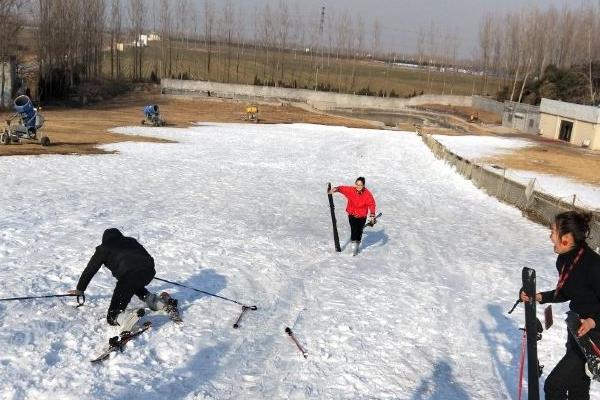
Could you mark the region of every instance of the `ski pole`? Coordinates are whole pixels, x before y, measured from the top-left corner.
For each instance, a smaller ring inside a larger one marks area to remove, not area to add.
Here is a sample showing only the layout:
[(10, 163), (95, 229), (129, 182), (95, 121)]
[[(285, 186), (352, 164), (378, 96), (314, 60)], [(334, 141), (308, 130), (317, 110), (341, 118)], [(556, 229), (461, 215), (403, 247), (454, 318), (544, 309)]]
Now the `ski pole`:
[(522, 392), (524, 368), (524, 364), (526, 345), (526, 333), (525, 329), (522, 329), (523, 331), (521, 346), (520, 360), (519, 365), (520, 365), (519, 369), (518, 392), (518, 400), (521, 400), (522, 396)]
[(82, 295), (68, 294), (57, 294), (53, 295), (31, 296), (18, 297), (8, 298), (0, 298), (0, 301), (17, 301), (33, 299), (55, 298), (62, 297), (77, 297), (76, 301), (78, 305), (76, 307), (82, 306), (85, 302), (85, 295), (81, 294)]
[(223, 300), (229, 301), (251, 310), (257, 310), (257, 306), (253, 305), (254, 306), (249, 306), (234, 300), (218, 295), (201, 290), (179, 283), (178, 283), (157, 277), (154, 277), (154, 279), (171, 284), (189, 289), (198, 292), (214, 297), (219, 298)]
[(234, 324), (233, 323), (233, 328), (235, 329), (239, 328), (239, 325), (243, 316), (245, 313), (249, 308), (245, 306), (242, 306), (242, 310), (238, 318)]
[(308, 357), (308, 352), (299, 342), (292, 331), (291, 328), (287, 327), (286, 326), (285, 331), (293, 341), (297, 347), (298, 349), (302, 354), (305, 359), (309, 358)]
[(513, 306), (508, 312), (508, 314), (511, 314), (515, 309), (520, 302), (522, 302), (521, 298), (517, 299)]

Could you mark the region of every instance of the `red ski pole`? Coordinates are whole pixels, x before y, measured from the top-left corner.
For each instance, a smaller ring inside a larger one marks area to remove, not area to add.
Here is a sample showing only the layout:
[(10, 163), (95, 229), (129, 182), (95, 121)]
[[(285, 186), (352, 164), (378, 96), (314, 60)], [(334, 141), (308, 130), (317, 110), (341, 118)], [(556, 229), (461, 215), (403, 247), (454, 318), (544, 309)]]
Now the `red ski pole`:
[(522, 396), (522, 388), (524, 369), (524, 363), (526, 344), (526, 332), (524, 328), (523, 330), (523, 334), (521, 347), (520, 360), (520, 367), (518, 383), (518, 400), (521, 400)]

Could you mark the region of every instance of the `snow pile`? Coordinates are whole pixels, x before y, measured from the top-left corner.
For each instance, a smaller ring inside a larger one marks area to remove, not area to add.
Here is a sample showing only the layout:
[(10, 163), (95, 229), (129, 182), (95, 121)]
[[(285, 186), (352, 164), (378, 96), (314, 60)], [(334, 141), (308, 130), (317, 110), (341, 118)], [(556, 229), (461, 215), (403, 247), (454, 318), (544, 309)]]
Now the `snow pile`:
[[(97, 366), (89, 362), (103, 350), (108, 332), (104, 319), (115, 280), (102, 268), (88, 288), (86, 305), (75, 310), (72, 299), (0, 302), (0, 399), (166, 399), (506, 399), (515, 397), (523, 311), (519, 309), (510, 317), (505, 314), (516, 298), (523, 265), (536, 268), (541, 289), (555, 286), (554, 258), (546, 229), (523, 218), (519, 211), (486, 195), (434, 157), (415, 134), (306, 125), (209, 124), (185, 129), (129, 127), (118, 131), (174, 139), (180, 143), (122, 143), (105, 146), (119, 153), (99, 156), (1, 157), (0, 279), (3, 283), (1, 297), (58, 293), (74, 287), (104, 229), (113, 226), (140, 240), (155, 258), (158, 276), (259, 307), (246, 315), (237, 331), (231, 328), (240, 311), (240, 306), (156, 281), (149, 286), (154, 291), (168, 290), (180, 300), (184, 324), (175, 326), (164, 315), (148, 313), (154, 328), (128, 344), (126, 351)], [(383, 214), (376, 226), (366, 230), (360, 256), (350, 257), (346, 239), (349, 235), (342, 196), (334, 196), (344, 253), (334, 253), (325, 183), (350, 184), (359, 175), (365, 176)], [(540, 344), (540, 358), (547, 366), (541, 381), (562, 356), (565, 327), (558, 306), (555, 325)], [(310, 355), (304, 359), (284, 330), (289, 325)], [(131, 307), (142, 305), (135, 297)]]
[(534, 142), (524, 139), (495, 137), (491, 136), (457, 136), (435, 135), (434, 138), (452, 152), (465, 158), (472, 160), (476, 160), (488, 157), (492, 155), (506, 154), (522, 148), (535, 146)]

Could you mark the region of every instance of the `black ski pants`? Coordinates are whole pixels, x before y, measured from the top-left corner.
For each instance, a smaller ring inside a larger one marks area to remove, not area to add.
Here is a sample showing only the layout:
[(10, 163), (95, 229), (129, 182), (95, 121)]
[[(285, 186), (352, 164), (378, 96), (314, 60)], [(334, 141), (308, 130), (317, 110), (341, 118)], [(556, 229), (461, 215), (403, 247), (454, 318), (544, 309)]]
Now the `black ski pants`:
[(362, 237), (363, 230), (367, 219), (366, 217), (360, 218), (361, 217), (356, 217), (352, 215), (348, 215), (350, 227), (351, 227), (351, 241), (355, 241), (360, 242)]
[(591, 379), (585, 374), (585, 357), (570, 334), (566, 346), (568, 351), (551, 372), (545, 382), (544, 389), (546, 400), (589, 400), (591, 396), (589, 395)]
[(149, 268), (131, 271), (119, 279), (118, 280), (114, 290), (108, 312), (108, 318), (110, 323), (111, 318), (115, 318), (117, 314), (126, 309), (126, 308), (134, 294), (142, 300), (149, 292), (145, 287), (151, 282), (155, 275), (155, 271), (153, 267)]

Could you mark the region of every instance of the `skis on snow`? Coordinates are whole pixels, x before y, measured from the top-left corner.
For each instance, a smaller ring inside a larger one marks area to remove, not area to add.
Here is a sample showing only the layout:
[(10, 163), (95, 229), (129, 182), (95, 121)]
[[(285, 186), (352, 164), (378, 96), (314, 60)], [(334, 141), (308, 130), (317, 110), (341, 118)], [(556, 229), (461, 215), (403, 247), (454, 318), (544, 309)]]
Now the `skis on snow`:
[(99, 363), (109, 358), (112, 352), (123, 352), (125, 348), (126, 343), (148, 330), (151, 326), (151, 322), (147, 321), (141, 326), (136, 327), (134, 330), (122, 332), (119, 336), (112, 337), (109, 341), (109, 345), (108, 349), (99, 356), (91, 361), (93, 363)]
[(292, 331), (291, 328), (287, 327), (285, 329), (285, 334), (286, 332), (291, 339), (292, 339), (298, 349), (302, 354), (305, 359), (308, 358), (308, 352), (299, 342)]
[(334, 244), (336, 252), (341, 252), (341, 248), (339, 240), (339, 237), (337, 229), (337, 223), (335, 213), (335, 208), (332, 194), (330, 193), (331, 187), (331, 183), (328, 183), (327, 190), (330, 209), (332, 221), (333, 229)]

